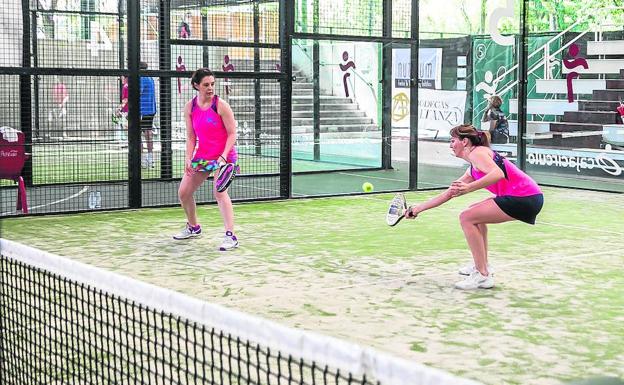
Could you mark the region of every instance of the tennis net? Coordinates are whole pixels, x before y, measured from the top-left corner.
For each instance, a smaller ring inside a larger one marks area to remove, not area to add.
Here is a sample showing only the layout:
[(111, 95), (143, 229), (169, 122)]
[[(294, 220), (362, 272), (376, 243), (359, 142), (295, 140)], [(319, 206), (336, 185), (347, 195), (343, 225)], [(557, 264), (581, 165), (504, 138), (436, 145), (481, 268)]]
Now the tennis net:
[(0, 303), (0, 370), (3, 384), (246, 384), (355, 384), (397, 385), (401, 384), (476, 385), (473, 381), (459, 378), (435, 369), (333, 338), (290, 328), (120, 275), (90, 266), (4, 239), (0, 239), (1, 260)]

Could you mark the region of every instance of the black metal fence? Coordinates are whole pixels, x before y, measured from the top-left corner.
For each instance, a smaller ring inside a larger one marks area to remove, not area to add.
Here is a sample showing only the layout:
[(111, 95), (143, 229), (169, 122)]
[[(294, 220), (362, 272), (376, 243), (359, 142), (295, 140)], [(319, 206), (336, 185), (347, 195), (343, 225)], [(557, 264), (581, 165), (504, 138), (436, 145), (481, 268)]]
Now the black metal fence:
[[(168, 1), (164, 0), (79, 2), (79, 8), (57, 7), (55, 0), (43, 8), (40, 1), (11, 1), (3, 13), (5, 38), (0, 41), (2, 54), (0, 65), (0, 108), (1, 126), (16, 128), (24, 134), (26, 159), (22, 172), (32, 213), (66, 212), (99, 209), (131, 208), (177, 204), (177, 186), (184, 170), (185, 137), (184, 106), (195, 94), (190, 83), (191, 72), (200, 67), (212, 68), (217, 78), (217, 94), (231, 106), (238, 124), (237, 148), (241, 156), (242, 175), (231, 189), (232, 199), (245, 200), (289, 197), (289, 171), (288, 134), (290, 99), (286, 37), (278, 32), (284, 23), (280, 9), (287, 6), (276, 1)], [(11, 215), (16, 192), (11, 182), (4, 180), (0, 186), (3, 200), (2, 216)], [(198, 202), (212, 201), (212, 183), (206, 183), (198, 193)], [(143, 110), (141, 102), (151, 91), (156, 100), (156, 112)]]
[[(0, 128), (9, 138), (16, 129), (23, 134), (22, 152), (26, 154), (20, 176), (24, 179), (31, 214), (178, 205), (177, 189), (184, 170), (186, 127), (182, 111), (195, 94), (189, 76), (199, 67), (212, 68), (217, 78), (217, 94), (231, 106), (237, 122), (237, 146), (241, 173), (229, 191), (234, 200), (283, 199), (299, 196), (361, 193), (362, 182), (376, 181), (375, 191), (385, 191), (443, 187), (463, 172), (454, 158), (444, 155), (449, 125), (479, 121), (487, 104), (487, 91), (498, 86), (516, 131), (496, 149), (507, 154), (541, 183), (622, 191), (621, 135), (615, 110), (621, 99), (619, 79), (624, 73), (586, 74), (587, 81), (593, 78), (612, 80), (598, 96), (588, 93), (577, 96), (582, 100), (603, 100), (577, 109), (608, 111), (609, 121), (588, 121), (595, 118), (583, 112), (532, 112), (528, 98), (550, 99), (549, 102), (566, 102), (561, 90), (536, 96), (536, 75), (565, 60), (563, 48), (577, 40), (585, 53), (590, 29), (574, 24), (562, 31), (537, 30), (529, 36), (527, 13), (531, 11), (529, 0), (518, 0), (521, 12), (506, 33), (513, 36), (512, 43), (496, 44), (491, 36), (429, 29), (428, 15), (420, 15), (418, 0), (82, 0), (74, 1), (11, 0), (3, 4), (0, 27)], [(20, 200), (17, 176), (0, 173), (0, 217), (19, 215), (15, 202)], [(588, 159), (599, 166), (582, 170), (559, 163), (542, 165), (539, 157)], [(213, 202), (212, 182), (205, 183), (195, 197), (199, 203)], [(440, 117), (443, 129), (425, 127), (420, 114)], [(156, 111), (141, 109), (148, 88), (156, 101)], [(561, 69), (539, 80), (565, 81)], [(24, 156), (9, 146), (0, 159)], [(592, 34), (608, 41), (622, 38), (608, 33)], [(435, 78), (421, 78), (423, 62)], [(432, 56), (419, 61), (421, 49)], [(623, 12), (606, 10), (612, 18)], [(432, 68), (435, 62), (443, 63), (439, 69)], [(537, 57), (534, 52), (551, 52)], [(461, 10), (452, 10), (457, 19)]]

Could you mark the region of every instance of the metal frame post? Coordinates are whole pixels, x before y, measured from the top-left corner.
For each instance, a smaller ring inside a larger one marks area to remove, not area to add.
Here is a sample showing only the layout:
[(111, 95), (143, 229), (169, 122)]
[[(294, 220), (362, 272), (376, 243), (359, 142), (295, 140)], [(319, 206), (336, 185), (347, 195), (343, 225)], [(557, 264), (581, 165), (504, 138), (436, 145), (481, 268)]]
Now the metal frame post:
[[(25, 137), (25, 152), (32, 154), (32, 107), (31, 76), (26, 74), (20, 74), (19, 81), (20, 94), (19, 98), (20, 104), (20, 117), (21, 129)], [(23, 25), (22, 48), (22, 67), (28, 70), (31, 66), (31, 32), (30, 9), (30, 0), (22, 0), (22, 21)], [(25, 183), (30, 186), (33, 184), (33, 173), (32, 155), (26, 159), (22, 173)], [(36, 38), (36, 34), (32, 35)]]
[[(159, 94), (160, 96), (160, 132), (161, 152), (160, 157), (161, 171), (160, 169), (161, 178), (169, 179), (173, 177), (172, 166), (172, 159), (173, 155), (172, 148), (172, 86), (171, 84), (172, 78), (168, 77), (161, 77)], [(160, 49), (159, 62), (159, 70), (170, 70), (171, 65), (170, 20), (170, 0), (160, 0), (159, 13), (159, 45)]]
[(291, 154), (292, 148), (291, 142), (292, 138), (292, 121), (291, 123), (292, 111), (292, 36), (294, 32), (294, 8), (295, 2), (291, 0), (280, 0), (279, 6), (280, 12), (280, 35), (281, 67), (282, 75), (280, 88), (281, 96), (281, 102), (280, 157), (280, 197), (285, 198), (291, 198), (292, 184), (291, 178), (292, 170), (292, 158)]
[(527, 24), (528, 20), (527, 15), (528, 0), (522, 0), (520, 4), (521, 11), (520, 26), (520, 41), (517, 45), (518, 49), (518, 113), (517, 160), (516, 159), (517, 166), (524, 171), (526, 167), (526, 139), (525, 139), (527, 119), (527, 94), (528, 78), (527, 74), (528, 68), (528, 35)]
[(140, 50), (140, 5), (139, 1), (127, 1), (127, 12), (128, 24), (127, 22), (128, 50), (127, 54), (129, 74), (128, 79), (129, 94), (128, 99), (128, 201), (130, 208), (140, 208), (142, 204), (141, 158), (142, 147), (140, 121), (140, 83), (139, 72)]
[[(255, 102), (254, 115), (254, 136), (253, 141), (256, 156), (262, 156), (262, 144), (261, 140), (262, 124), (261, 82), (259, 78), (254, 78), (254, 98)], [(254, 43), (259, 44), (260, 40), (259, 1), (255, 1), (253, 5), (253, 19)], [(261, 71), (260, 64), (260, 48), (256, 46), (254, 49), (254, 73), (258, 73)]]
[(419, 27), (418, 0), (412, 0), (411, 15), (411, 40), (412, 38), (410, 61), (410, 118), (409, 151), (409, 168), (408, 185), (410, 190), (415, 190), (418, 186), (418, 95), (419, 75), (418, 71), (419, 55)]
[[(320, 123), (320, 45), (318, 40), (313, 40), (312, 54), (313, 80), (313, 159), (316, 161), (320, 161), (321, 146), (320, 143), (320, 131), (321, 133)], [(319, 21), (320, 15), (319, 0), (313, 0), (313, 24), (312, 29), (314, 34), (317, 34), (319, 29)]]
[[(392, 169), (392, 161), (391, 157), (392, 151), (392, 142), (391, 138), (392, 132), (392, 49), (393, 43), (385, 42), (382, 48), (382, 62), (383, 64), (382, 79), (382, 142), (381, 165), (383, 169)], [(383, 0), (383, 37), (392, 38), (392, 0)]]

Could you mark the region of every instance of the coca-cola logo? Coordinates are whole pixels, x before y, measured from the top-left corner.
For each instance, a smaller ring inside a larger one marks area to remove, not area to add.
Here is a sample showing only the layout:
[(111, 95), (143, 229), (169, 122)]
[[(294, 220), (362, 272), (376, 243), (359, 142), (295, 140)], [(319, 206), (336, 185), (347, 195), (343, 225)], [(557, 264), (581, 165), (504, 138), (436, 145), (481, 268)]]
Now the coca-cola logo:
[(0, 157), (6, 158), (11, 157), (17, 157), (18, 155), (18, 151), (16, 150), (4, 151), (6, 150), (0, 150)]

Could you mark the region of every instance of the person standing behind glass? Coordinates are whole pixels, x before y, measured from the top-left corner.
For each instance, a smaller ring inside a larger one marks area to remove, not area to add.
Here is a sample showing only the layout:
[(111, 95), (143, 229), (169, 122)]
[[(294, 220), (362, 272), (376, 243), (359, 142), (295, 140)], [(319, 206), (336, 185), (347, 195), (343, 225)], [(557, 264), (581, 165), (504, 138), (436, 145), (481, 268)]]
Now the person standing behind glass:
[(128, 84), (128, 80), (127, 76), (123, 76), (122, 78), (121, 101), (115, 112), (116, 122), (116, 130), (117, 139), (122, 142), (127, 141), (127, 126), (128, 104), (128, 97), (129, 93)]
[(488, 106), (484, 112), (482, 119), (482, 122), (489, 122), (488, 130), (491, 138), (491, 143), (496, 144), (501, 144), (508, 143), (509, 137), (509, 125), (504, 113), (501, 109), (502, 103), (502, 99), (496, 95), (492, 95), (489, 100)]
[[(141, 163), (143, 168), (150, 168), (154, 167), (153, 150), (153, 125), (154, 117), (157, 111), (156, 104), (155, 87), (155, 83), (153, 78), (146, 76), (140, 76), (140, 112), (141, 116), (140, 125), (147, 147), (147, 152), (146, 156), (142, 156), (142, 161)], [(145, 70), (149, 68), (146, 62), (140, 62), (140, 69)]]
[(191, 30), (189, 22), (191, 18), (191, 14), (187, 12), (180, 22), (178, 26), (178, 38), (183, 39), (187, 39), (191, 38)]

